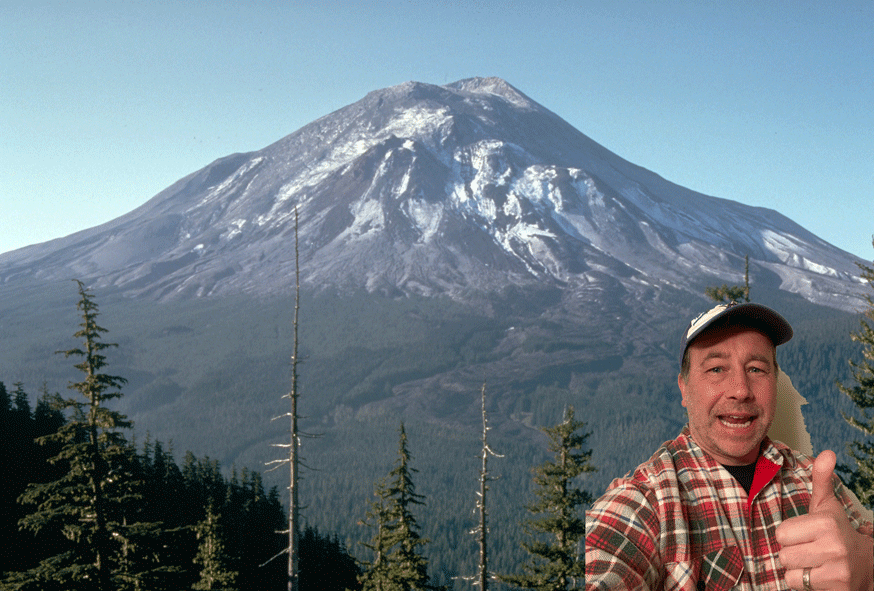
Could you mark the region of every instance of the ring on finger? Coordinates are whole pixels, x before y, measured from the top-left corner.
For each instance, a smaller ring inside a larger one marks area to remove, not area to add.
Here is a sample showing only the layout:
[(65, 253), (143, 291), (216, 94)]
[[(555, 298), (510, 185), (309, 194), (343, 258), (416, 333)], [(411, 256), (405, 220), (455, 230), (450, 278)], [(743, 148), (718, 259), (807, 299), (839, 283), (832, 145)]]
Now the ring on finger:
[(807, 567), (803, 569), (802, 579), (803, 587), (803, 591), (813, 591), (813, 587), (811, 586), (810, 579), (811, 567)]

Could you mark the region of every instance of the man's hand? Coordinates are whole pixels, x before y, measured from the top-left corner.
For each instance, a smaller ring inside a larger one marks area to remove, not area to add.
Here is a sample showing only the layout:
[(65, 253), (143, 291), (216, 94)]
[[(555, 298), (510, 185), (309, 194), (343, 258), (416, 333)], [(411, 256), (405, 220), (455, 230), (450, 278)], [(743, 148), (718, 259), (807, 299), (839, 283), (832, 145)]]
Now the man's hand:
[(810, 568), (810, 586), (815, 590), (866, 591), (874, 590), (874, 557), (872, 553), (872, 539), (854, 530), (841, 504), (835, 496), (832, 481), (836, 458), (834, 452), (825, 450), (815, 459), (812, 474), (812, 497), (808, 514), (786, 520), (776, 528), (776, 538), (781, 547), (779, 558), (786, 571), (786, 582), (795, 589), (804, 590), (802, 578), (804, 569)]

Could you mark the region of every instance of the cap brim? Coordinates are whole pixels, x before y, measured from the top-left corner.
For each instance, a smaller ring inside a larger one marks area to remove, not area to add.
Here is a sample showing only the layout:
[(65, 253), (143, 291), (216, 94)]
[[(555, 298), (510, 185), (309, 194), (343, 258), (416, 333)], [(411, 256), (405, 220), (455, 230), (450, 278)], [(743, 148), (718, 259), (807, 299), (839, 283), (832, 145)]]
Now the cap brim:
[(775, 347), (788, 342), (793, 336), (793, 329), (786, 319), (772, 309), (756, 303), (747, 302), (739, 304), (717, 306), (693, 320), (683, 337), (681, 349), (681, 362), (686, 350), (691, 342), (711, 327), (718, 326), (744, 326), (760, 331), (769, 337)]

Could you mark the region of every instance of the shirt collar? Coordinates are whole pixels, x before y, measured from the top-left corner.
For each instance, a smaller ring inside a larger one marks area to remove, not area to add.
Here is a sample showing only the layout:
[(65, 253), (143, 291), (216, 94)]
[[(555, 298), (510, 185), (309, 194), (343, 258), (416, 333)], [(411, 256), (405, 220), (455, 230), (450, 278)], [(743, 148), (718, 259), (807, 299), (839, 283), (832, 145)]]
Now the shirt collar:
[[(784, 456), (780, 453), (779, 449), (767, 435), (760, 446), (760, 453), (757, 459), (756, 469), (751, 489), (748, 495), (747, 510), (749, 510), (754, 499), (762, 489), (766, 487), (781, 469), (784, 461)], [(714, 469), (721, 466), (712, 456), (704, 451), (695, 441), (687, 423), (679, 436), (684, 439), (689, 452), (701, 463), (710, 469)]]
[[(686, 440), (686, 444), (692, 454), (708, 465), (712, 467), (720, 465), (714, 458), (700, 447), (691, 435), (691, 431), (687, 423), (682, 430), (680, 436)], [(759, 457), (767, 460), (773, 464), (782, 467), (784, 459), (778, 448), (770, 438), (766, 435), (761, 445)]]

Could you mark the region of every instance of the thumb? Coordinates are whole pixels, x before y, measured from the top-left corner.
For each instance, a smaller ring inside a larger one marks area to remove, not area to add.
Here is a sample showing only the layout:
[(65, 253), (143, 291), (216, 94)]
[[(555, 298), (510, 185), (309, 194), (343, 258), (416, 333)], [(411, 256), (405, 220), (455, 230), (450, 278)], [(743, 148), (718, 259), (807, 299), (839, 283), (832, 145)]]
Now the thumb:
[(812, 497), (809, 512), (813, 513), (821, 509), (823, 504), (829, 500), (834, 498), (834, 488), (832, 482), (836, 460), (836, 456), (834, 452), (830, 450), (825, 450), (818, 455), (814, 462), (812, 472)]

